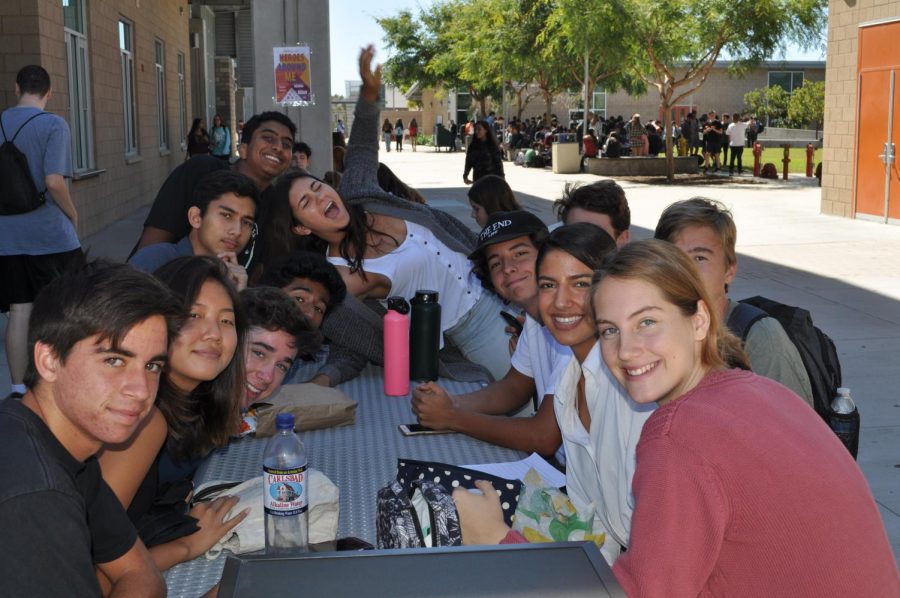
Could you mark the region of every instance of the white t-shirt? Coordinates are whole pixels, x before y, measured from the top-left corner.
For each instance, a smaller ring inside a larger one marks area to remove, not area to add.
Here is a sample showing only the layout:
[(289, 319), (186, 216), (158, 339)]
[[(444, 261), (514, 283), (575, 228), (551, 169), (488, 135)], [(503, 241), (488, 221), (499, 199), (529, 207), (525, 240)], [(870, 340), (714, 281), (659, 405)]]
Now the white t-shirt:
[(539, 399), (549, 394), (554, 394), (558, 375), (554, 378), (554, 373), (559, 374), (560, 366), (566, 364), (572, 355), (571, 349), (558, 343), (546, 328), (530, 316), (526, 315), (523, 331), (519, 338), (515, 351), (511, 359), (511, 365), (519, 372), (534, 379), (535, 385)]
[[(557, 421), (562, 434), (566, 457), (566, 478), (568, 494), (579, 514), (593, 511), (607, 533), (607, 539), (600, 551), (611, 566), (620, 553), (620, 546), (628, 546), (635, 499), (631, 492), (632, 480), (636, 466), (636, 448), (644, 423), (656, 407), (655, 403), (640, 405), (631, 400), (600, 357), (599, 343), (595, 343), (582, 366), (573, 355), (558, 381), (554, 404)], [(576, 388), (583, 371), (585, 379), (585, 396), (591, 420), (590, 434), (585, 430), (578, 415), (576, 400)]]
[[(411, 300), (418, 289), (428, 289), (438, 291), (438, 299), (441, 306), (441, 329), (445, 332), (451, 328), (474, 307), (483, 292), (481, 284), (472, 272), (472, 265), (465, 255), (448, 249), (428, 228), (406, 220), (407, 236), (397, 248), (382, 256), (364, 259), (362, 265), (365, 271), (383, 275), (391, 281), (389, 296), (399, 295)], [(334, 265), (349, 266), (347, 260), (336, 256), (327, 256), (328, 261)], [(444, 340), (441, 334), (441, 349)]]
[(745, 143), (745, 134), (748, 124), (743, 122), (733, 122), (727, 127), (726, 134), (729, 140), (729, 145), (732, 147), (743, 147)]

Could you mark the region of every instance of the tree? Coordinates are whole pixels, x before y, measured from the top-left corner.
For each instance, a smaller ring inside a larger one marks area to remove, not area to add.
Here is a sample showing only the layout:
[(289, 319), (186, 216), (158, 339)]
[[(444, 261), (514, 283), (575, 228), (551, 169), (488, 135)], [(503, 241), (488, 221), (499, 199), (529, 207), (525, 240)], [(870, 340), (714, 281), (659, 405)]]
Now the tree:
[[(586, 2), (582, 0), (556, 0), (547, 21), (544, 34), (548, 44), (561, 45), (568, 57), (563, 66), (569, 70), (572, 78), (588, 91), (588, 104), (585, 108), (585, 116), (593, 109), (591, 104), (594, 89), (602, 83), (607, 92), (623, 87), (631, 93), (643, 93), (646, 89), (641, 80), (631, 76), (623, 67), (629, 58), (627, 46), (618, 42), (622, 37), (628, 34), (627, 23), (616, 12), (615, 2)], [(585, 77), (585, 59), (589, 69)]]
[[(376, 19), (384, 31), (387, 48), (392, 51), (392, 55), (385, 63), (385, 80), (406, 90), (416, 82), (425, 87), (443, 87), (467, 90), (486, 114), (488, 96), (500, 93), (500, 79), (496, 62), (491, 60), (491, 49), (495, 47), (484, 13), (483, 3), (472, 0), (445, 0), (420, 9), (417, 18), (408, 10), (401, 10), (396, 16)], [(500, 0), (486, 0), (491, 4)]]
[(384, 40), (388, 49), (392, 51), (391, 57), (383, 63), (385, 81), (403, 89), (407, 89), (417, 82), (424, 86), (432, 86), (438, 83), (426, 69), (427, 65), (438, 51), (437, 32), (429, 30), (424, 23), (424, 19), (414, 17), (410, 10), (402, 10), (396, 16), (375, 19), (384, 31)]
[(502, 56), (507, 44), (502, 25), (503, 13), (509, 0), (467, 0), (456, 3), (446, 34), (447, 46), (435, 58), (433, 63), (439, 72), (454, 72), (458, 80), (470, 93), (474, 101), (478, 102), (482, 119), (488, 114), (488, 98), (498, 96), (502, 93), (503, 67)]
[(549, 24), (555, 5), (554, 0), (518, 0), (513, 3), (517, 6), (508, 23), (508, 28), (517, 35), (517, 49), (513, 51), (516, 58), (514, 62), (516, 78), (520, 80), (532, 80), (540, 91), (545, 103), (545, 114), (550, 118), (553, 100), (556, 95), (577, 85), (578, 80), (573, 75), (571, 66), (579, 60), (564, 44), (559, 43), (560, 31), (552, 31)]
[(787, 112), (788, 118), (795, 127), (814, 123), (817, 139), (820, 126), (823, 121), (824, 113), (824, 98), (825, 86), (824, 81), (812, 82), (806, 80), (801, 87), (794, 90), (791, 96)]
[(778, 85), (753, 90), (744, 94), (744, 101), (752, 113), (762, 120), (771, 125), (781, 124), (787, 116), (790, 96), (784, 88)]
[[(629, 32), (621, 41), (631, 49), (629, 68), (659, 94), (666, 132), (672, 131), (672, 108), (703, 86), (716, 61), (725, 52), (731, 59), (731, 73), (738, 75), (767, 58), (791, 40), (804, 49), (819, 43), (826, 17), (827, 0), (584, 0), (585, 14), (590, 16), (593, 5), (605, 2), (612, 4), (625, 22)], [(672, 135), (666, 134), (666, 145), (669, 181), (675, 180)]]

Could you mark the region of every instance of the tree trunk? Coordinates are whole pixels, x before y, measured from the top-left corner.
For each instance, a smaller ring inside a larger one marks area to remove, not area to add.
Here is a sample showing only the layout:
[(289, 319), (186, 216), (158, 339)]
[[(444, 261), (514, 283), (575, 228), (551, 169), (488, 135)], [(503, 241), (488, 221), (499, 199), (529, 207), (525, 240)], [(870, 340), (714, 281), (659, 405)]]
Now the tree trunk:
[(551, 118), (552, 102), (553, 96), (548, 92), (544, 92), (545, 105), (546, 123), (549, 126), (551, 122), (552, 116)]
[(667, 166), (667, 181), (670, 183), (674, 182), (674, 162), (672, 126), (672, 112), (667, 99), (663, 99), (662, 104), (665, 139), (665, 151)]

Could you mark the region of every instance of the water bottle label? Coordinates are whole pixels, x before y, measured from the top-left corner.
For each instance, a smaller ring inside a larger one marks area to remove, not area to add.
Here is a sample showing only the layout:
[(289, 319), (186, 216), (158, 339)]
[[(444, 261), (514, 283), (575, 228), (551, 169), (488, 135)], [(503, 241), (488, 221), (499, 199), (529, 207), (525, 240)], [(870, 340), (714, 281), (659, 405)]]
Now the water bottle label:
[(306, 512), (308, 507), (306, 466), (298, 468), (286, 469), (277, 469), (264, 467), (264, 486), (265, 490), (264, 503), (265, 514), (277, 516), (293, 516)]

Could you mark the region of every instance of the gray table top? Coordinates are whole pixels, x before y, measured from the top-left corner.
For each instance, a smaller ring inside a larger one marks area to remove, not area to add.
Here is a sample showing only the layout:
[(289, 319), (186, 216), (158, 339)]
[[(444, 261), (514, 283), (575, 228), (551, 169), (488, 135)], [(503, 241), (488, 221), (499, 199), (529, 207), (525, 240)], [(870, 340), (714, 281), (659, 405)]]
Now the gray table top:
[[(306, 448), (310, 466), (324, 472), (340, 489), (340, 511), (338, 537), (355, 536), (375, 544), (376, 492), (396, 475), (397, 458), (428, 460), (460, 465), (472, 463), (514, 461), (523, 458), (526, 454), (455, 434), (405, 437), (398, 430), (398, 425), (417, 421), (411, 411), (409, 397), (388, 397), (383, 394), (381, 367), (369, 366), (362, 375), (337, 387), (358, 402), (355, 424), (348, 426), (303, 432), (300, 436)], [(196, 485), (211, 480), (245, 480), (260, 474), (266, 440), (247, 437), (213, 453), (199, 469), (195, 478)], [(210, 561), (203, 556), (172, 568), (165, 574), (170, 597), (192, 598), (201, 595), (217, 582), (224, 566), (225, 556)], [(479, 385), (441, 379), (440, 384), (452, 394), (460, 394), (477, 389)]]

